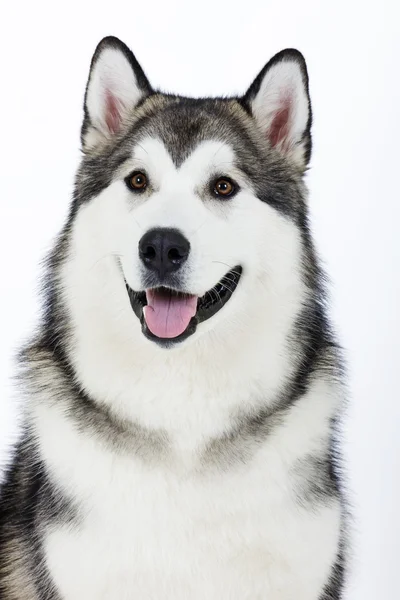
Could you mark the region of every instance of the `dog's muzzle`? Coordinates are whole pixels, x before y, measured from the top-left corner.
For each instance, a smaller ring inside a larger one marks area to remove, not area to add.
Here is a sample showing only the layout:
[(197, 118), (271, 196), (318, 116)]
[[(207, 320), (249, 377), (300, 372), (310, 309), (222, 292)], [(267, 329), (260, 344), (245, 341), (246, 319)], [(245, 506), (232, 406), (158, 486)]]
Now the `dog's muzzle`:
[(140, 292), (134, 290), (126, 283), (128, 293), (132, 308), (141, 322), (143, 334), (149, 339), (164, 347), (170, 347), (186, 339), (195, 332), (199, 324), (213, 316), (223, 308), (235, 291), (242, 275), (242, 266), (237, 266), (232, 269), (212, 288), (201, 297), (178, 291), (164, 286), (152, 287)]

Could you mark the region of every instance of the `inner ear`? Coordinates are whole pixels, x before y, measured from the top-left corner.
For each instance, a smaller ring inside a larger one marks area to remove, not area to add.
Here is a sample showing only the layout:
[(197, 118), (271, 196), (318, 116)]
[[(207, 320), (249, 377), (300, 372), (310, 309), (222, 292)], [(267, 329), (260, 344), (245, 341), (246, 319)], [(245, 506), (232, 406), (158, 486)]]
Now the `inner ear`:
[(105, 90), (105, 98), (106, 98), (104, 110), (105, 110), (105, 122), (108, 130), (111, 134), (115, 134), (120, 130), (122, 122), (122, 116), (126, 111), (126, 107), (122, 100), (113, 95), (110, 90)]
[(267, 131), (267, 135), (272, 146), (277, 146), (281, 144), (284, 151), (289, 149), (285, 145), (285, 140), (288, 140), (289, 134), (290, 105), (290, 100), (286, 98), (284, 104), (274, 115)]

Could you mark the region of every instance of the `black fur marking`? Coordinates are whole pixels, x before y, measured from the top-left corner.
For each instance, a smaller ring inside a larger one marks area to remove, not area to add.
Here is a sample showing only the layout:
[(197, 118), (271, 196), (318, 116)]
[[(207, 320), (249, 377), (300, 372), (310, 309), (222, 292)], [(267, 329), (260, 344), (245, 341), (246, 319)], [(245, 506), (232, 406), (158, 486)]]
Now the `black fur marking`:
[(339, 496), (339, 491), (337, 483), (337, 479), (333, 472), (331, 457), (328, 455), (317, 456), (311, 455), (305, 458), (298, 460), (294, 466), (291, 474), (297, 502), (305, 509), (309, 509), (322, 504), (328, 504), (330, 501), (337, 500)]
[[(340, 502), (341, 510), (341, 533), (336, 561), (332, 566), (329, 579), (325, 586), (322, 594), (319, 600), (342, 600), (345, 589), (347, 570), (347, 557), (350, 550), (349, 539), (349, 528), (351, 521), (351, 516), (349, 512), (349, 506), (345, 491), (346, 475), (338, 442), (338, 424), (336, 416), (331, 422), (331, 428), (332, 434), (329, 447), (329, 476)], [(343, 365), (340, 366), (341, 370), (343, 375)]]
[[(46, 565), (39, 532), (43, 532), (49, 524), (60, 523), (73, 523), (77, 515), (72, 503), (56, 489), (43, 463), (37, 457), (38, 451), (33, 440), (26, 436), (17, 448), (12, 464), (6, 473), (6, 477), (2, 486), (0, 502), (0, 598), (14, 598), (12, 571), (18, 566), (26, 572), (39, 600), (58, 600), (59, 597), (50, 578)], [(16, 557), (12, 549), (16, 539), (23, 549)]]
[(235, 466), (241, 464), (245, 464), (249, 461), (265, 439), (273, 429), (281, 423), (283, 419), (283, 411), (265, 408), (254, 414), (239, 415), (235, 420), (233, 427), (222, 435), (210, 441), (205, 448), (201, 456), (201, 467), (209, 469), (212, 465), (220, 471), (229, 471)]
[(335, 563), (332, 568), (331, 574), (328, 582), (324, 589), (322, 594), (319, 600), (341, 600), (343, 596), (345, 581), (345, 576), (346, 572), (345, 567), (345, 561), (344, 554), (343, 550), (340, 550), (337, 558)]
[(117, 419), (105, 406), (101, 407), (94, 402), (85, 395), (75, 395), (68, 408), (68, 416), (74, 423), (76, 428), (82, 432), (86, 430), (96, 435), (100, 443), (106, 444), (111, 448), (118, 452), (124, 451), (149, 463), (154, 460), (167, 459), (170, 450), (168, 435), (162, 431), (150, 430), (136, 423), (126, 422)]

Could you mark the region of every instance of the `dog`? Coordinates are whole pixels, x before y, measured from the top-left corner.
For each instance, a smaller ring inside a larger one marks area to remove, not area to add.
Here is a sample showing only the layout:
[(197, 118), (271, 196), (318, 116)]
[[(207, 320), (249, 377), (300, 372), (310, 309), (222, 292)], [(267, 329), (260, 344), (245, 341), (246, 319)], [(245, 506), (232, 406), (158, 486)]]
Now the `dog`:
[(194, 99), (155, 91), (130, 49), (114, 36), (100, 41), (92, 59), (85, 95), (81, 140), (83, 156), (77, 172), (70, 212), (47, 261), (42, 317), (37, 332), (20, 352), (18, 382), (24, 401), (24, 426), (0, 492), (0, 597), (4, 600), (337, 600), (342, 597), (346, 568), (346, 507), (337, 430), (346, 397), (342, 352), (327, 316), (325, 282), (309, 229), (307, 192), (304, 177), (310, 160), (312, 119), (307, 69), (301, 52), (285, 49), (268, 62), (242, 97)]

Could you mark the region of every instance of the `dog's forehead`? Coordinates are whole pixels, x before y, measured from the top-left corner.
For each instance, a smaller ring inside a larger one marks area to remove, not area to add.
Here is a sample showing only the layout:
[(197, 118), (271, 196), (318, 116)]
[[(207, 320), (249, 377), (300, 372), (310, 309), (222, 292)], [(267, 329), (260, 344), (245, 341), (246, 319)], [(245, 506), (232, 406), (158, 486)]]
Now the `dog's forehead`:
[(159, 140), (167, 152), (174, 165), (178, 168), (195, 156), (202, 162), (206, 161), (214, 154), (218, 153), (218, 160), (222, 161), (221, 153), (229, 153), (229, 160), (233, 160), (234, 154), (239, 160), (252, 151), (252, 141), (246, 125), (246, 115), (236, 102), (216, 99), (195, 100), (191, 99), (175, 99), (145, 119), (141, 129), (139, 142), (151, 138)]

